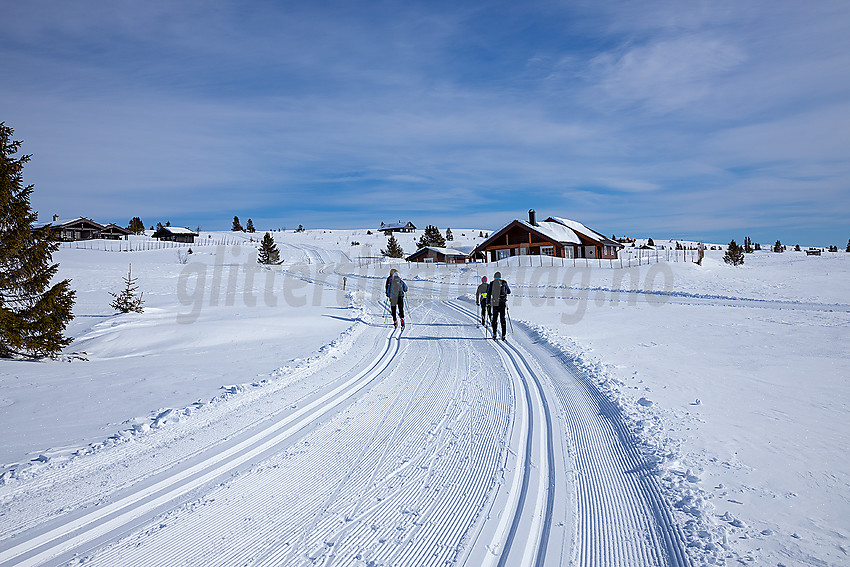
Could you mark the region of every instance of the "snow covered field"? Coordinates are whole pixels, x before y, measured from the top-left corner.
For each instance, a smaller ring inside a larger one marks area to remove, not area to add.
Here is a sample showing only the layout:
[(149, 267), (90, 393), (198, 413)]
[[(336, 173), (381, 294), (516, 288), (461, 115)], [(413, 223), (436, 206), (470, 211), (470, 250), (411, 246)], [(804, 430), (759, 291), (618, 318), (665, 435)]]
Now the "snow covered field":
[[(118, 243), (62, 248), (54, 257), (77, 291), (76, 317), (68, 331), (76, 339), (61, 360), (42, 362), (0, 361), (0, 565), (308, 565), (700, 565), (704, 564), (845, 565), (850, 533), (850, 425), (847, 421), (850, 323), (850, 254), (756, 253), (737, 269), (722, 263), (722, 252), (710, 252), (701, 267), (687, 260), (593, 265), (531, 266), (515, 259), (496, 265), (442, 266), (397, 265), (410, 286), (408, 328), (402, 333), (385, 324), (380, 287), (390, 266), (376, 260), (387, 239), (360, 231), (274, 232), (285, 263), (272, 269), (257, 268), (254, 244), (246, 234), (202, 233), (203, 246), (152, 249), (142, 238), (130, 243), (133, 252), (105, 251)], [(475, 324), (472, 293), (481, 276), (500, 269), (513, 288), (510, 304), (513, 332), (506, 343), (493, 343)], [(131, 263), (147, 303), (144, 314), (113, 315), (108, 304)], [(467, 250), (482, 240), (479, 230), (454, 229), (452, 247)], [(408, 254), (421, 232), (397, 237)]]

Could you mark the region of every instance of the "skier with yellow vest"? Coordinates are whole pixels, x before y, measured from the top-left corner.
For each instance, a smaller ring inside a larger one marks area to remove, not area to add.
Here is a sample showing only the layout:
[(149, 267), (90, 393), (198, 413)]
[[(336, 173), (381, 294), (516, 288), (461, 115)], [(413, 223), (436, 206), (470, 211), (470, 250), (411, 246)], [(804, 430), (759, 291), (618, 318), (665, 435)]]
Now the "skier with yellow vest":
[(476, 305), (480, 305), (481, 309), (481, 326), (487, 327), (487, 322), (490, 318), (490, 308), (488, 298), (488, 288), (487, 277), (483, 276), (481, 281), (483, 282), (478, 287), (476, 293)]

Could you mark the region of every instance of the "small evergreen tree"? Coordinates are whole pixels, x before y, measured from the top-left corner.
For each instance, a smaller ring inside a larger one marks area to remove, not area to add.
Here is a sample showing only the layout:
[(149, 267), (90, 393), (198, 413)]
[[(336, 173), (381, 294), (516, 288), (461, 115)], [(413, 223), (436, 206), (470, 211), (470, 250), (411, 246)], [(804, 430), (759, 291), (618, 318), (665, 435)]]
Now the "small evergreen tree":
[(445, 247), (445, 240), (437, 227), (432, 225), (428, 225), (425, 230), (422, 236), (417, 243), (417, 247), (420, 249), (426, 247)]
[(750, 253), (754, 252), (754, 248), (753, 248), (751, 239), (747, 236), (744, 241), (744, 245), (743, 249), (745, 253)]
[(128, 230), (134, 234), (142, 234), (145, 229), (144, 224), (139, 217), (133, 217), (130, 221), (128, 226)]
[(240, 231), (244, 232), (244, 230), (239, 220), (238, 216), (234, 216), (231, 230), (234, 231)]
[(62, 335), (67, 323), (73, 319), (72, 311), (75, 295), (67, 279), (50, 285), (59, 267), (52, 263), (52, 254), (60, 247), (48, 230), (34, 230), (33, 225), (37, 220), (37, 213), (31, 210), (30, 198), (35, 186), (23, 186), (23, 166), (30, 161), (31, 156), (12, 157), (20, 150), (21, 142), (12, 140), (13, 129), (0, 122), (0, 359), (21, 356), (30, 358), (53, 357), (73, 340)]
[(161, 222), (158, 222), (156, 225), (155, 230), (159, 231), (160, 230), (164, 227), (163, 226)]
[(762, 250), (760, 243), (756, 243), (754, 247), (756, 251), (758, 251)]
[(780, 241), (781, 240), (777, 240), (773, 248), (773, 251), (779, 253), (783, 252), (783, 246)]
[(453, 241), (453, 236), (452, 232), (450, 228), (447, 228), (446, 233), (445, 240), (448, 241)]
[(724, 262), (725, 262), (734, 266), (740, 265), (744, 263), (744, 256), (743, 247), (740, 246), (732, 239), (724, 256)]
[(655, 246), (655, 244), (652, 238), (649, 238), (647, 244), (649, 246)]
[(845, 252), (850, 252), (850, 240), (848, 240), (848, 242), (847, 246), (845, 250)]
[(246, 228), (246, 232), (251, 233), (255, 233), (256, 231), (252, 221), (253, 220), (249, 218), (247, 222)]
[(280, 258), (280, 254), (274, 239), (270, 233), (266, 232), (261, 242), (258, 255), (258, 262), (262, 264), (271, 265), (276, 265), (281, 263)]
[(801, 248), (799, 244), (796, 244), (795, 248), (793, 249), (798, 252), (801, 251)]
[(401, 246), (393, 234), (391, 233), (387, 242), (387, 246), (385, 250), (381, 250), (382, 255), (393, 258), (401, 258), (404, 256), (404, 252)]
[(124, 278), (125, 288), (118, 294), (110, 292), (113, 299), (110, 306), (118, 312), (125, 313), (134, 312), (143, 313), (143, 303), (142, 293), (137, 293), (138, 290), (137, 279), (132, 277), (130, 264), (128, 271), (128, 276)]

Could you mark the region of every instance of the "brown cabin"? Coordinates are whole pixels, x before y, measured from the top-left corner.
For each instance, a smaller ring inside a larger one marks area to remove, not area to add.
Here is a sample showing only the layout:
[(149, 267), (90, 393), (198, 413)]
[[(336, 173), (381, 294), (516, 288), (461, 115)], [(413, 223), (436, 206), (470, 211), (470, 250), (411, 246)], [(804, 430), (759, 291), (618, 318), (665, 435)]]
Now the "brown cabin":
[(398, 223), (386, 224), (382, 222), (381, 227), (377, 230), (384, 232), (385, 235), (388, 236), (394, 232), (409, 233), (415, 232), (416, 228), (412, 222), (402, 223), (400, 220)]
[(57, 240), (67, 242), (96, 239), (104, 228), (104, 226), (90, 219), (83, 217), (67, 220), (59, 220), (58, 216), (54, 215), (53, 221), (34, 226), (35, 230), (49, 230)]
[(558, 217), (550, 217), (544, 221), (537, 222), (535, 212), (532, 208), (529, 212), (529, 221), (515, 220), (494, 233), (476, 248), (470, 256), (479, 258), (483, 256), (486, 261), (495, 261), (513, 256), (530, 255), (541, 255), (567, 258), (617, 259), (619, 250), (623, 246), (578, 222)]
[(447, 248), (437, 247), (424, 247), (407, 257), (407, 261), (412, 262), (437, 263), (465, 263), (469, 261), (469, 256), (461, 251)]
[(186, 243), (194, 243), (194, 239), (199, 235), (197, 233), (187, 228), (164, 226), (158, 229), (153, 235), (154, 238), (164, 241), (168, 241)]
[(96, 238), (115, 240), (128, 239), (129, 235), (133, 233), (129, 230), (112, 223), (105, 225)]

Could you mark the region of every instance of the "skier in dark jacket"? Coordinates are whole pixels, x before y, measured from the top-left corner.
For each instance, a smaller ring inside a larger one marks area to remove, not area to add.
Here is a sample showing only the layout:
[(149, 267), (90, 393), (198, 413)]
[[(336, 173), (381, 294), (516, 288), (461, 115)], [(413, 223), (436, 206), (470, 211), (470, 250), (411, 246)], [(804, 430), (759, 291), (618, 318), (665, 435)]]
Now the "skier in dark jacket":
[(400, 277), (396, 269), (392, 269), (386, 283), (386, 294), (389, 300), (391, 308), (391, 312), (394, 326), (398, 325), (396, 312), (397, 308), (401, 322), (402, 329), (405, 325), (404, 314), (404, 295), (408, 288), (406, 284)]
[(492, 317), (492, 338), (497, 340), (497, 321), (501, 316), (501, 336), (504, 341), (506, 337), (506, 318), (507, 296), (511, 291), (506, 281), (502, 280), (500, 271), (494, 274), (494, 280), (488, 285), (487, 296), (491, 311)]
[(488, 300), (488, 291), (487, 276), (482, 276), (482, 282), (478, 287), (476, 293), (476, 305), (480, 305), (481, 309), (481, 325), (486, 327), (490, 310)]

